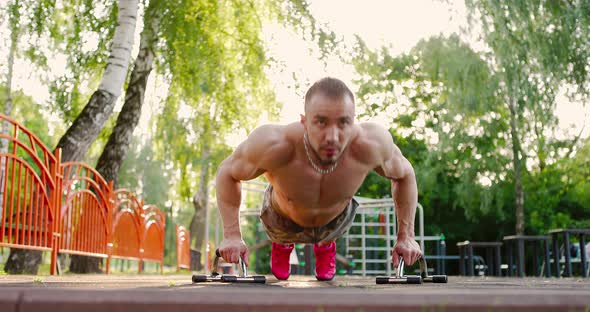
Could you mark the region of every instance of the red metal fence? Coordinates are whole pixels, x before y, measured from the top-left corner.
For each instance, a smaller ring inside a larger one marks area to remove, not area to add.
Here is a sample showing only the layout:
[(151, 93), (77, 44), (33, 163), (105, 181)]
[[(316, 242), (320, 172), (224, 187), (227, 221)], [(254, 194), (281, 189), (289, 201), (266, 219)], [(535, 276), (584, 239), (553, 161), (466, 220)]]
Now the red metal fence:
[(182, 226), (177, 225), (176, 228), (177, 250), (176, 249), (177, 257), (177, 271), (180, 271), (180, 269), (190, 269), (190, 235), (189, 231)]
[(73, 254), (97, 257), (108, 258), (107, 244), (110, 240), (110, 224), (112, 224), (111, 210), (112, 202), (111, 186), (106, 183), (100, 174), (83, 163), (75, 162), (67, 162), (62, 164), (63, 174), (63, 192), (62, 205), (60, 213), (60, 230), (61, 236), (59, 252)]
[[(134, 193), (124, 189), (115, 191), (115, 203), (113, 212), (114, 218), (113, 226), (112, 249), (111, 257), (115, 258), (141, 261), (141, 242), (142, 226), (141, 209), (142, 203), (139, 202)], [(139, 266), (139, 272), (141, 272), (141, 266)]]
[(0, 123), (8, 123), (11, 129), (8, 133), (0, 133), (0, 137), (8, 147), (7, 153), (0, 153), (0, 188), (2, 204), (0, 206), (0, 246), (45, 251), (52, 251), (51, 258), (51, 274), (55, 273), (57, 254), (57, 242), (59, 235), (57, 223), (59, 219), (59, 205), (61, 184), (60, 161), (60, 154), (59, 150), (54, 153), (47, 149), (39, 139), (28, 130), (15, 121), (4, 115), (0, 115)]
[(34, 135), (27, 129), (9, 117), (0, 114), (0, 123), (8, 123), (10, 129), (9, 133), (0, 133), (0, 139), (8, 144), (8, 153), (0, 153), (0, 246), (43, 251), (51, 251), (50, 273), (55, 275), (57, 254), (62, 253), (107, 258), (106, 270), (108, 274), (111, 258), (130, 259), (140, 261), (139, 269), (141, 273), (141, 262), (145, 260), (158, 262), (163, 272), (165, 216), (156, 206), (143, 204), (133, 193), (126, 190), (113, 191), (113, 185), (106, 183), (99, 173), (85, 164), (77, 162), (68, 162), (61, 164), (59, 148), (54, 154)]
[(155, 205), (143, 205), (142, 233), (141, 246), (140, 252), (142, 252), (142, 261), (154, 261), (159, 263), (160, 267), (160, 272), (163, 273), (164, 246), (165, 224), (165, 216)]

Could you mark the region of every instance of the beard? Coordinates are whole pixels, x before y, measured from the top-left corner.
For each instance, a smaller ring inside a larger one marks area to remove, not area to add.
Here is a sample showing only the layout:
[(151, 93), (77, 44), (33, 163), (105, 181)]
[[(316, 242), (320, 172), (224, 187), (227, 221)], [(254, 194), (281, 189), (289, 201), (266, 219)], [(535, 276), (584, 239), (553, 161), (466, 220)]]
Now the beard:
[(328, 156), (328, 158), (322, 157), (322, 156), (319, 152), (312, 148), (312, 150), (315, 155), (319, 161), (320, 164), (324, 166), (329, 166), (333, 165), (337, 162), (341, 155), (341, 149), (339, 146), (327, 145), (322, 145), (324, 146), (320, 146), (319, 150), (325, 149), (327, 148), (335, 150), (335, 152), (332, 156)]

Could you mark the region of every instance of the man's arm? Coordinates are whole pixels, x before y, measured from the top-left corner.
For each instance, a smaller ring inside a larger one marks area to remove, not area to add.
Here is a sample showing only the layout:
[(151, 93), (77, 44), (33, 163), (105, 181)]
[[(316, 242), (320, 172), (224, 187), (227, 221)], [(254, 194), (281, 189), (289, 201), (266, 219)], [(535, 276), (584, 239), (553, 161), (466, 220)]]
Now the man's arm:
[(216, 177), (216, 193), (218, 206), (223, 223), (224, 239), (220, 245), (220, 254), (227, 262), (236, 263), (241, 255), (247, 263), (248, 259), (248, 250), (242, 239), (239, 218), (239, 208), (241, 201), (241, 181), (254, 179), (279, 163), (284, 155), (286, 143), (278, 127), (269, 125), (258, 128), (251, 133), (247, 140), (240, 144), (231, 156), (224, 160), (219, 166)]
[(411, 164), (402, 154), (399, 148), (394, 144), (390, 134), (387, 130), (379, 126), (375, 126), (374, 132), (376, 138), (379, 142), (382, 163), (375, 170), (383, 176), (391, 180), (392, 196), (395, 203), (398, 227), (397, 240), (393, 251), (392, 258), (394, 266), (397, 266), (399, 260), (398, 257), (402, 256), (405, 262), (410, 265), (414, 263), (422, 254), (418, 245), (415, 240), (415, 235), (414, 224), (418, 195), (417, 184), (414, 170)]

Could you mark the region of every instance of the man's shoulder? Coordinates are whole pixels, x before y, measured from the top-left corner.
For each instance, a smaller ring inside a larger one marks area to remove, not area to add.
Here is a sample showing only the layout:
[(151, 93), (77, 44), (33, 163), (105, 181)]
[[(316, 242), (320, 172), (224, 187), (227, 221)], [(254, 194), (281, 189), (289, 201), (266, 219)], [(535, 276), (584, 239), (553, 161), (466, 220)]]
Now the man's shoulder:
[(251, 132), (247, 140), (248, 143), (244, 146), (244, 150), (249, 157), (254, 157), (263, 160), (272, 164), (271, 167), (278, 163), (282, 163), (289, 160), (294, 152), (294, 146), (291, 138), (293, 130), (290, 129), (291, 125), (264, 124), (258, 127)]
[(272, 145), (280, 143), (288, 143), (298, 129), (296, 122), (291, 124), (284, 125), (274, 124), (268, 124), (262, 125), (253, 130), (250, 134), (248, 138), (250, 140), (262, 141), (267, 144), (271, 144)]
[(385, 127), (377, 123), (371, 122), (364, 122), (359, 124), (360, 131), (358, 136), (359, 140), (358, 139), (359, 143), (363, 144), (378, 145), (388, 144), (393, 141), (391, 135)]
[(364, 132), (364, 134), (371, 138), (375, 138), (389, 133), (389, 131), (383, 126), (377, 123), (373, 122), (361, 122), (363, 123), (359, 123), (360, 129), (361, 127), (361, 132)]
[(353, 151), (356, 158), (365, 162), (372, 164), (380, 163), (384, 155), (384, 150), (393, 145), (393, 140), (387, 129), (381, 125), (373, 122), (364, 122), (359, 124), (359, 131), (357, 136), (353, 143)]

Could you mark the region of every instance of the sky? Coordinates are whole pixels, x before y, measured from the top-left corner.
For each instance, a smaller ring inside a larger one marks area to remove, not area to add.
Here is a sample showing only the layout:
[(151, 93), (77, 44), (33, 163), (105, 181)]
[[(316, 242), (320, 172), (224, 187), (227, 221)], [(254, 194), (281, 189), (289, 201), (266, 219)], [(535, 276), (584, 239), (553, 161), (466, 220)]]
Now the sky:
[[(360, 36), (370, 48), (379, 48), (383, 46), (392, 46), (391, 53), (397, 54), (410, 50), (419, 40), (442, 33), (447, 34), (460, 31), (460, 26), (465, 24), (465, 10), (462, 0), (447, 5), (441, 1), (422, 0), (404, 1), (371, 0), (357, 1), (316, 0), (311, 2), (310, 9), (320, 23), (325, 23), (339, 36), (343, 37), (345, 44), (352, 45), (355, 35)], [(351, 65), (344, 64), (334, 58), (329, 59), (326, 67), (315, 55), (311, 55), (305, 50), (311, 45), (301, 40), (298, 35), (278, 25), (270, 25), (264, 30), (271, 55), (284, 60), (285, 73), (270, 72), (271, 81), (274, 81), (279, 101), (284, 105), (280, 121), (285, 122), (296, 120), (302, 111), (301, 100), (308, 86), (315, 81), (325, 76), (333, 76), (343, 80), (355, 91), (357, 87), (351, 83), (355, 73)], [(300, 80), (302, 88), (293, 91), (292, 72)]]
[[(391, 46), (391, 54), (398, 54), (410, 50), (419, 40), (440, 34), (460, 33), (462, 28), (467, 25), (465, 5), (462, 0), (449, 1), (429, 0), (396, 1), (392, 0), (310, 0), (310, 10), (319, 22), (325, 23), (350, 46), (353, 42), (355, 34), (360, 36), (370, 48), (378, 48), (382, 46)], [(325, 76), (333, 76), (341, 79), (349, 85), (354, 92), (357, 88), (352, 82), (354, 71), (351, 65), (344, 64), (334, 58), (328, 59), (326, 66), (314, 55), (307, 50), (313, 45), (303, 41), (299, 35), (276, 24), (267, 24), (264, 29), (264, 37), (267, 42), (269, 55), (281, 61), (279, 67), (275, 66), (266, 71), (276, 91), (277, 98), (283, 105), (278, 123), (296, 122), (303, 110), (303, 95), (311, 83)], [(15, 66), (14, 88), (23, 90), (40, 102), (45, 101), (48, 96), (47, 90), (29, 76), (31, 69), (21, 62)], [(577, 126), (590, 123), (590, 105), (584, 108), (579, 104), (569, 103), (562, 98), (557, 108), (557, 113), (564, 128), (573, 123)], [(162, 96), (153, 92), (160, 83), (151, 78), (146, 95), (146, 102), (161, 100)], [(0, 28), (0, 36), (5, 39), (0, 43), (0, 59), (7, 60), (7, 30), (4, 26)], [(474, 39), (475, 35), (468, 35), (463, 32), (463, 38), (477, 50), (483, 49), (482, 43)], [(146, 108), (141, 120), (139, 132), (146, 130), (150, 114), (155, 110)], [(235, 145), (245, 137), (247, 133), (239, 133), (229, 140)], [(59, 70), (61, 63), (58, 59), (55, 63), (55, 70)], [(383, 119), (373, 120), (386, 125), (387, 121)], [(138, 43), (140, 30), (139, 26), (136, 32)], [(0, 72), (4, 76), (7, 69), (1, 68)], [(590, 129), (589, 126), (584, 129), (587, 136)], [(264, 118), (261, 123), (270, 122)], [(137, 47), (132, 55), (137, 54)]]
[[(352, 44), (355, 34), (360, 36), (370, 48), (376, 49), (385, 46), (391, 46), (390, 52), (394, 55), (408, 51), (422, 39), (442, 34), (460, 33), (462, 38), (471, 45), (475, 51), (485, 50), (485, 45), (477, 39), (478, 29), (469, 29), (464, 1), (460, 0), (441, 1), (433, 0), (394, 1), (386, 0), (366, 0), (360, 1), (316, 0), (311, 2), (310, 9), (319, 22), (328, 24), (331, 29), (344, 38), (345, 43)], [(346, 65), (332, 58), (325, 67), (315, 56), (305, 53), (310, 44), (303, 42), (296, 34), (276, 25), (269, 25), (265, 31), (271, 55), (283, 60), (285, 67), (284, 72), (268, 72), (276, 88), (278, 100), (284, 105), (279, 120), (282, 123), (297, 121), (303, 109), (302, 99), (307, 87), (316, 80), (326, 76), (334, 76), (346, 82), (354, 92), (358, 89), (351, 81), (354, 77), (354, 71), (351, 65)], [(579, 130), (585, 123), (584, 136), (590, 135), (590, 106), (584, 107), (579, 103), (571, 103), (562, 95), (558, 100), (556, 111), (562, 127), (573, 127)], [(300, 80), (301, 88), (294, 89), (292, 72)], [(377, 118), (376, 122), (389, 126), (385, 118)]]

